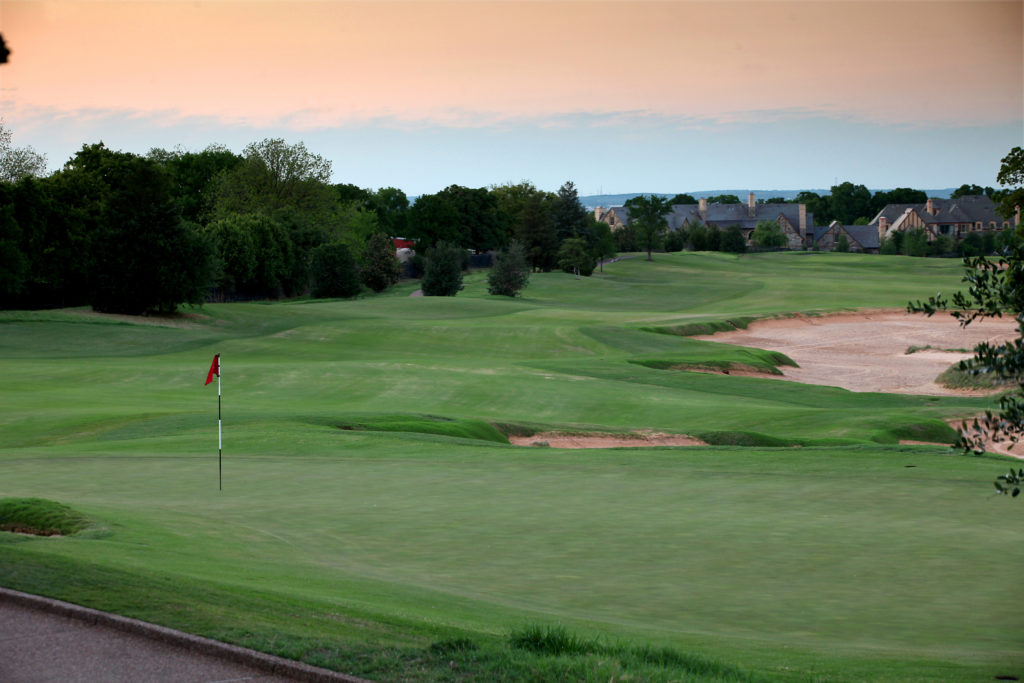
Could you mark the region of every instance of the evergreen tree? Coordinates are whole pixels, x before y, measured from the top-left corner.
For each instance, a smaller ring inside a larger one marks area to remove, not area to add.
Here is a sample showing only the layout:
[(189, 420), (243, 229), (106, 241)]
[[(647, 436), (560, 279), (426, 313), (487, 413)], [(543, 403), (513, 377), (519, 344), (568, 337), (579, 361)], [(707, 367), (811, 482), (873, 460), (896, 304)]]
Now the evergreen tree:
[(457, 246), (441, 241), (426, 252), (426, 263), (424, 275), (420, 285), (425, 296), (454, 296), (463, 288), (462, 277), (462, 267), (465, 250)]
[(383, 233), (374, 233), (367, 242), (364, 251), (361, 272), (361, 277), (364, 284), (375, 292), (381, 292), (398, 282), (401, 276), (401, 266), (395, 253), (393, 240)]
[(587, 224), (586, 220), (587, 212), (581, 203), (574, 183), (570, 181), (563, 184), (559, 189), (553, 206), (552, 219), (556, 238), (559, 242), (572, 237), (585, 237)]
[(494, 265), (488, 275), (488, 292), (493, 295), (499, 295), (514, 297), (528, 285), (530, 269), (526, 259), (525, 250), (520, 243), (513, 241), (505, 251), (498, 254)]

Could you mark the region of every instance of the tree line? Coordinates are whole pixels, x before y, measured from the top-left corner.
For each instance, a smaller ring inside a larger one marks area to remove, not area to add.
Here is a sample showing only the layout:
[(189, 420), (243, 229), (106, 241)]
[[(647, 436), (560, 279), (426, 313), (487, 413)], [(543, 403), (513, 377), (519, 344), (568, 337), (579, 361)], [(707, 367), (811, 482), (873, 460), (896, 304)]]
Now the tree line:
[(0, 308), (43, 308), (88, 305), (99, 311), (137, 314), (173, 312), (180, 304), (303, 296), (352, 297), (365, 288), (381, 292), (397, 282), (402, 272), (391, 237), (416, 239), (415, 275), (425, 275), (433, 253), (439, 266), (454, 248), (454, 259), (465, 267), (469, 252), (506, 251), (515, 243), (514, 259), (505, 258), (505, 267), (522, 259), (521, 269), (536, 271), (564, 270), (590, 275), (599, 260), (616, 253), (609, 226), (597, 222), (580, 202), (574, 184), (568, 181), (555, 193), (542, 191), (527, 182), (484, 188), (451, 186), (411, 202), (402, 190), (390, 187), (371, 190), (348, 184), (331, 184), (331, 162), (297, 144), (274, 138), (248, 145), (240, 155), (216, 144), (198, 152), (154, 148), (144, 155), (112, 150), (101, 143), (83, 146), (59, 171), (41, 177), (46, 158), (16, 148), (0, 133), (0, 170), (10, 170), (0, 181)]
[[(351, 184), (331, 184), (331, 162), (297, 144), (273, 138), (250, 144), (239, 155), (217, 144), (198, 152), (155, 148), (142, 155), (108, 149), (101, 143), (83, 146), (60, 170), (45, 176), (46, 158), (29, 148), (16, 148), (0, 120), (0, 308), (42, 308), (89, 305), (99, 311), (129, 313), (172, 312), (179, 304), (305, 296), (351, 298), (365, 289), (381, 292), (396, 283), (402, 273), (390, 238), (415, 238), (417, 255), (411, 264), (415, 277), (423, 276), (425, 293), (455, 294), (461, 287), (461, 273), (450, 273), (452, 262), (468, 266), (468, 252), (501, 252), (506, 273), (494, 292), (513, 295), (525, 286), (527, 273), (560, 270), (586, 277), (617, 252), (691, 249), (743, 252), (747, 247), (740, 232), (698, 225), (664, 235), (656, 229), (667, 206), (698, 202), (686, 193), (669, 199), (643, 196), (630, 200), (632, 224), (614, 232), (581, 205), (575, 185), (568, 181), (555, 192), (540, 190), (528, 181), (481, 188), (452, 185), (412, 201), (398, 188), (363, 189)], [(823, 197), (805, 191), (796, 200), (807, 202), (818, 224), (833, 217), (852, 224), (886, 203), (926, 201), (925, 193), (907, 188), (871, 194), (863, 187), (843, 182)], [(786, 243), (776, 224), (763, 224), (753, 232), (754, 247), (779, 248)], [(884, 248), (894, 253), (911, 253), (917, 243), (912, 235)], [(964, 185), (958, 192), (997, 194), (990, 189)], [(659, 220), (643, 218), (655, 200)], [(725, 195), (708, 200), (739, 203), (737, 196)]]

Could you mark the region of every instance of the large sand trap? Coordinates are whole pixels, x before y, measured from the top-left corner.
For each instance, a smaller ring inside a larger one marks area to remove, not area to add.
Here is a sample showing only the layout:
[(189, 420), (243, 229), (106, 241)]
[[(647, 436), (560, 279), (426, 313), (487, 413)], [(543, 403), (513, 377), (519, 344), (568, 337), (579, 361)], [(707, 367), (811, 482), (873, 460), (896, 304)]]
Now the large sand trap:
[[(838, 386), (852, 391), (934, 395), (984, 395), (990, 393), (951, 389), (935, 383), (936, 377), (953, 364), (972, 355), (970, 350), (981, 341), (1000, 342), (1016, 337), (1016, 323), (1011, 319), (978, 320), (963, 329), (950, 314), (938, 313), (931, 317), (909, 314), (903, 311), (873, 311), (814, 317), (804, 316), (755, 322), (747, 329), (702, 336), (695, 338), (782, 352), (799, 364), (800, 368), (780, 367), (785, 379), (811, 384)], [(908, 347), (933, 347), (907, 354)], [(967, 348), (967, 352), (946, 351)]]

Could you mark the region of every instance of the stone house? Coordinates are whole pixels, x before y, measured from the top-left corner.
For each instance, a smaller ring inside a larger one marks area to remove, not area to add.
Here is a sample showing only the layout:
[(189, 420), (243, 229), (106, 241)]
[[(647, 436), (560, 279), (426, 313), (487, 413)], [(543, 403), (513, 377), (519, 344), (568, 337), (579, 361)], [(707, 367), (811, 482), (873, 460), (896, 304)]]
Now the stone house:
[(971, 232), (1016, 228), (1020, 221), (1020, 213), (1011, 221), (996, 214), (996, 206), (990, 197), (978, 195), (946, 199), (929, 198), (924, 204), (890, 204), (883, 208), (869, 223), (876, 228), (880, 240), (895, 231), (906, 231), (918, 228), (925, 229), (929, 242), (942, 235), (960, 240)]
[[(685, 229), (698, 223), (724, 230), (738, 225), (748, 243), (757, 223), (763, 221), (777, 222), (789, 241), (790, 248), (799, 249), (810, 242), (813, 231), (813, 214), (807, 212), (806, 204), (787, 203), (783, 204), (758, 204), (754, 193), (749, 193), (747, 204), (710, 204), (702, 197), (697, 204), (673, 205), (666, 218), (669, 230)], [(613, 231), (629, 224), (629, 210), (624, 205), (607, 208), (599, 207), (595, 210), (595, 218), (608, 224)]]
[(830, 251), (834, 250), (841, 234), (845, 234), (850, 246), (850, 251), (866, 253), (879, 253), (880, 247), (878, 228), (868, 225), (854, 225), (846, 226), (834, 220), (829, 226), (815, 227), (810, 246), (816, 246), (823, 251)]

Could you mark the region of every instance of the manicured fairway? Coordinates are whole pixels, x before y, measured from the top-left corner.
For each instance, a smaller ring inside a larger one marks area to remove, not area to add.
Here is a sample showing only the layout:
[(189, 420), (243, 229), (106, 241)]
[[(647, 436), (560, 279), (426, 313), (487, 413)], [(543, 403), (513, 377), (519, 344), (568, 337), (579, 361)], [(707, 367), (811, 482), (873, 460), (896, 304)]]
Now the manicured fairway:
[[(678, 678), (965, 680), (1024, 674), (1024, 618), (1013, 596), (1024, 560), (1021, 505), (990, 495), (992, 478), (1008, 466), (1000, 457), (965, 458), (941, 447), (899, 446), (899, 438), (948, 439), (943, 418), (991, 408), (992, 400), (862, 394), (771, 380), (659, 370), (659, 363), (739, 362), (769, 368), (778, 358), (646, 330), (747, 316), (891, 306), (958, 286), (960, 265), (951, 261), (814, 254), (777, 254), (740, 258), (682, 253), (622, 261), (586, 280), (562, 274), (535, 275), (521, 300), (489, 298), (480, 274), (454, 299), (407, 298), (410, 288), (355, 301), (210, 306), (174, 327), (101, 318), (79, 311), (0, 313), (0, 496), (58, 500), (88, 515), (98, 526), (75, 538), (29, 539), (0, 534), (0, 585), (52, 595), (381, 679)], [(674, 649), (736, 667), (740, 674), (688, 674), (674, 664), (636, 666), (614, 657), (510, 656), (507, 635), (517, 628), (560, 625), (588, 640)], [(509, 446), (499, 429), (658, 430), (702, 435), (720, 447), (571, 451)], [(201, 385), (213, 353), (224, 354), (225, 490), (217, 492), (216, 389)]]

